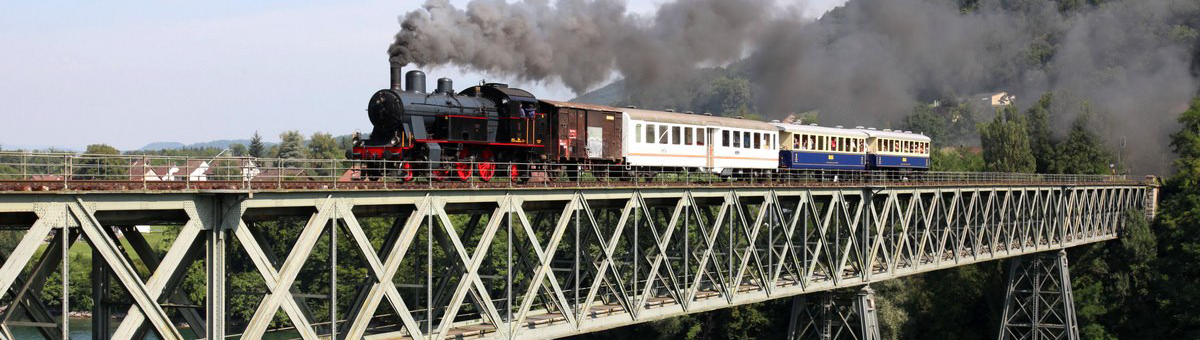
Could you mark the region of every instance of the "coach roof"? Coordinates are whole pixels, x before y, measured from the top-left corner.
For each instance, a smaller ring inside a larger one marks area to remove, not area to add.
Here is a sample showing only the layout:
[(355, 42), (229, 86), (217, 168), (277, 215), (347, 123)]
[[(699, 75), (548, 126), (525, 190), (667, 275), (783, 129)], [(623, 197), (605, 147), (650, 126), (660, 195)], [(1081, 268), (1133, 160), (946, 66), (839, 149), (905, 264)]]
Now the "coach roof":
[(541, 99), (541, 102), (555, 107), (564, 108), (582, 109), (584, 110), (601, 111), (617, 113), (623, 112), (619, 108), (601, 105), (558, 101)]
[(634, 119), (643, 121), (679, 124), (714, 126), (769, 131), (778, 131), (778, 128), (768, 123), (754, 120), (729, 118), (703, 115), (658, 111), (634, 109), (619, 109)]
[(771, 123), (780, 129), (790, 133), (802, 133), (822, 135), (827, 135), (843, 137), (862, 138), (867, 138), (868, 134), (856, 129), (849, 129), (808, 125), (803, 125), (783, 123)]

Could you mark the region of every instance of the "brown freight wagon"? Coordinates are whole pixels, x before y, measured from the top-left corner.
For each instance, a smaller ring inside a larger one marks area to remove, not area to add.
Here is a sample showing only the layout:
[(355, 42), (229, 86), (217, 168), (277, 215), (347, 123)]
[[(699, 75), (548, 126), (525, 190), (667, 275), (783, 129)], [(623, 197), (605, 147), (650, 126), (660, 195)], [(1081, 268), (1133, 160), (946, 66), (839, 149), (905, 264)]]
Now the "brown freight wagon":
[(619, 109), (607, 106), (554, 101), (548, 100), (540, 100), (540, 112), (546, 112), (550, 115), (551, 135), (545, 146), (547, 160), (552, 163), (573, 164), (620, 164), (622, 160), (622, 114)]

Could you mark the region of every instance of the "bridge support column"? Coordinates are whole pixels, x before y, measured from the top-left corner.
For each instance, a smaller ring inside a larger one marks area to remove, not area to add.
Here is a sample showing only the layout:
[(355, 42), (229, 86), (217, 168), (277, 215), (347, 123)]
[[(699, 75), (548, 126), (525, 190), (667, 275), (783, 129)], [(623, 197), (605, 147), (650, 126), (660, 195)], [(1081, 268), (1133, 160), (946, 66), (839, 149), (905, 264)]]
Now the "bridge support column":
[(1010, 269), (999, 340), (1018, 339), (1028, 339), (1032, 340), (1051, 339), (1078, 340), (1079, 334), (1074, 307), (1066, 252), (1061, 250), (1057, 252), (1033, 254), (1012, 259)]
[(106, 340), (110, 339), (111, 329), (110, 324), (111, 320), (111, 308), (109, 303), (110, 277), (108, 268), (104, 262), (102, 256), (97, 249), (92, 249), (92, 270), (91, 274), (92, 296), (93, 305), (92, 312), (92, 340)]
[(792, 313), (790, 317), (789, 340), (832, 340), (843, 339), (866, 340), (879, 340), (880, 336), (873, 290), (868, 286), (864, 286), (856, 292), (842, 292), (830, 291), (793, 297)]

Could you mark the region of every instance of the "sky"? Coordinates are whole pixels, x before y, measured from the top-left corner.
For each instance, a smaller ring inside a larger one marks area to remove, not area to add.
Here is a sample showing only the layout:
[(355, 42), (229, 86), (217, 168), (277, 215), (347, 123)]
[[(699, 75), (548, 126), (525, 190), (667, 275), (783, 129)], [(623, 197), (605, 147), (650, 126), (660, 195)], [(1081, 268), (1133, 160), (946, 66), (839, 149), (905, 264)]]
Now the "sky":
[[(298, 130), (306, 136), (319, 131), (339, 135), (371, 130), (364, 110), (371, 93), (388, 85), (387, 49), (399, 27), (398, 17), (421, 6), (423, 0), (359, 1), (306, 0), (114, 1), (0, 1), (0, 117), (0, 148), (56, 148), (81, 150), (88, 144), (105, 143), (123, 150), (134, 150), (152, 142), (194, 143), (222, 139), (246, 139), (256, 132), (273, 142), (283, 130)], [(550, 99), (570, 99), (575, 95), (559, 83), (523, 83), (448, 67), (425, 69), (430, 80), (449, 76), (459, 89), (482, 80), (507, 82)], [(779, 0), (798, 3), (809, 17), (817, 17), (846, 0)], [(664, 0), (626, 0), (629, 11), (650, 16)], [(456, 5), (463, 6), (469, 0), (451, 0)]]

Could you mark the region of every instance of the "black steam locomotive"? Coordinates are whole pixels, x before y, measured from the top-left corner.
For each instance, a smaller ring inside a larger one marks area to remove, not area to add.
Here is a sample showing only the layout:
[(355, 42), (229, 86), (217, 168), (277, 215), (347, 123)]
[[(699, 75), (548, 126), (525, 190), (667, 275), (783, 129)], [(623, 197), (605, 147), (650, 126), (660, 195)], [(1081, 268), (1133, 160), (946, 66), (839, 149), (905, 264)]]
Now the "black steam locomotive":
[[(541, 160), (541, 150), (548, 134), (546, 114), (537, 112), (538, 100), (529, 92), (495, 83), (473, 86), (456, 94), (451, 79), (440, 78), (433, 93), (425, 90), (425, 73), (415, 70), (404, 75), (405, 87), (401, 87), (401, 65), (393, 63), (391, 70), (391, 88), (378, 91), (371, 98), (367, 110), (373, 129), (366, 140), (356, 134), (349, 158), (360, 160), (386, 160), (403, 162), (364, 162), (363, 178), (378, 178), (387, 170), (397, 170), (401, 178), (411, 180), (415, 171), (452, 179), (467, 180), (474, 176), (487, 182), (500, 173), (516, 180), (527, 179), (531, 168), (521, 165)], [(503, 169), (496, 169), (499, 163), (509, 164)], [(386, 169), (387, 165), (398, 169)]]

